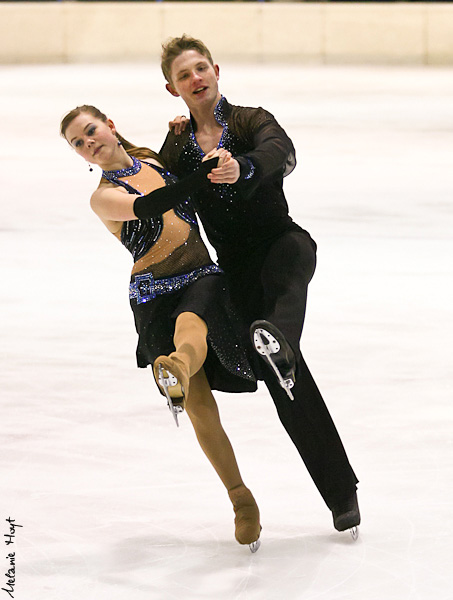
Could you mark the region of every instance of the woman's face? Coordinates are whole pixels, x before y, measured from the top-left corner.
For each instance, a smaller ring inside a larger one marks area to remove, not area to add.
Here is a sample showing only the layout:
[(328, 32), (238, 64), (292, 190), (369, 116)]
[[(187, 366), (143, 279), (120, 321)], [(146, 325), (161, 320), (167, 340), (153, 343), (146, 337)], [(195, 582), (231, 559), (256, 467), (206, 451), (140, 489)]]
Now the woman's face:
[(113, 122), (109, 120), (105, 122), (95, 117), (87, 112), (83, 112), (76, 117), (68, 126), (65, 133), (66, 139), (79, 155), (87, 161), (101, 166), (110, 162), (114, 152), (118, 145), (118, 140), (115, 134), (115, 128)]

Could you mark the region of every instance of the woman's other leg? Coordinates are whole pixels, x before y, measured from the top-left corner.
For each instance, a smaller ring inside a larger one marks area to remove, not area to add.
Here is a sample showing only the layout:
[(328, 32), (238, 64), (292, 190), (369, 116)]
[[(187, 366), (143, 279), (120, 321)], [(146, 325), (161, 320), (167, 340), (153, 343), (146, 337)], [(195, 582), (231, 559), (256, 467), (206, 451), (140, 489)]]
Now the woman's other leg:
[(240, 544), (251, 544), (259, 538), (261, 527), (258, 507), (250, 491), (245, 486), (240, 473), (233, 449), (221, 423), (218, 408), (203, 369), (201, 369), (191, 378), (189, 395), (186, 399), (186, 411), (193, 425), (199, 444), (227, 489), (235, 511), (236, 539)]

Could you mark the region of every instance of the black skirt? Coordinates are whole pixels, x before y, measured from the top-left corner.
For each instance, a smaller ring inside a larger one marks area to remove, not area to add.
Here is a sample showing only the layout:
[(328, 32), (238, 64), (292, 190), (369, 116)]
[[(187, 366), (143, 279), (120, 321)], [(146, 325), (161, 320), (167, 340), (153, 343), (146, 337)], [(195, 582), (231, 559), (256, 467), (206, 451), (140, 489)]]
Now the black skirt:
[(136, 355), (138, 367), (143, 368), (153, 364), (158, 355), (168, 355), (175, 350), (173, 339), (176, 318), (183, 312), (192, 312), (204, 320), (208, 328), (208, 352), (204, 367), (211, 389), (227, 392), (254, 392), (257, 388), (256, 380), (250, 364), (252, 356), (246, 349), (249, 344), (246, 329), (240, 322), (232, 307), (223, 274), (212, 274), (203, 277), (176, 292), (161, 295), (147, 302), (139, 304), (132, 298), (130, 302), (134, 316), (136, 329), (139, 336)]

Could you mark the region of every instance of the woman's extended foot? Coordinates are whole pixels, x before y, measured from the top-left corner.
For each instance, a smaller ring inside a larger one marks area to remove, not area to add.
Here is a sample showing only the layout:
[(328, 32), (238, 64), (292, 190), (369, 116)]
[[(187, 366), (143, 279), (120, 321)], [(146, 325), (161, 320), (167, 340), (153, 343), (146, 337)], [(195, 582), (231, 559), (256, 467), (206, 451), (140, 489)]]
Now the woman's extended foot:
[(183, 411), (185, 404), (185, 400), (188, 396), (190, 375), (189, 368), (184, 361), (179, 358), (175, 352), (167, 356), (160, 356), (154, 361), (153, 369), (155, 378), (160, 388), (167, 398), (168, 406), (174, 417), (177, 426), (179, 426), (177, 414)]
[(261, 530), (259, 509), (253, 496), (249, 489), (242, 484), (228, 491), (229, 496), (234, 508), (235, 515), (235, 536), (237, 541), (241, 544), (247, 544), (251, 545), (257, 541), (260, 535)]

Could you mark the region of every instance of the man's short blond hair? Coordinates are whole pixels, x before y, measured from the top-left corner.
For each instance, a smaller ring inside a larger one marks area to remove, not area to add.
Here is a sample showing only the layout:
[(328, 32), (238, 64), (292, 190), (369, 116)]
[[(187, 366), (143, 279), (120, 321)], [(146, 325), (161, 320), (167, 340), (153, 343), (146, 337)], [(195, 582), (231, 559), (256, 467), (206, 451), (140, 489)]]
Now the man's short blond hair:
[(214, 63), (210, 51), (202, 41), (184, 34), (180, 37), (172, 38), (162, 45), (161, 66), (163, 74), (168, 83), (172, 84), (171, 77), (171, 69), (173, 61), (183, 52), (187, 50), (195, 50), (208, 59), (212, 66)]

